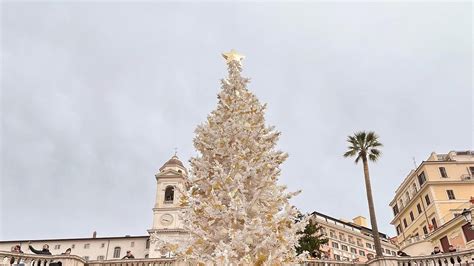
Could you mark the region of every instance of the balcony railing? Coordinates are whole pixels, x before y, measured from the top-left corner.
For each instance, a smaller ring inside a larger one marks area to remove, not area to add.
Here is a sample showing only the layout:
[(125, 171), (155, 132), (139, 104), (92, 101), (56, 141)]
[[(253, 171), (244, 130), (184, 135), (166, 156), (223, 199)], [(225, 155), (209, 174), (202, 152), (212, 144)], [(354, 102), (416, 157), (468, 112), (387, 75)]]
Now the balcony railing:
[(142, 259), (115, 260), (95, 261), (89, 261), (86, 266), (170, 266), (187, 265), (185, 266), (192, 265), (196, 265), (191, 263), (177, 262), (176, 259), (170, 258), (146, 258)]
[(47, 255), (40, 255), (20, 253), (16, 253), (0, 251), (0, 265), (9, 265), (13, 264), (16, 265), (51, 265), (74, 266), (81, 266), (86, 265), (86, 261), (82, 258), (74, 255), (53, 255), (55, 256)]
[(414, 257), (409, 257), (397, 258), (399, 266), (422, 265), (426, 266), (449, 265), (474, 265), (474, 249), (463, 251), (450, 253), (446, 253), (439, 255), (422, 256)]
[[(13, 253), (0, 251), (0, 265), (12, 265), (10, 263), (24, 265), (48, 265), (77, 266), (170, 266), (194, 266), (198, 264), (190, 262), (179, 261), (172, 258), (148, 258), (140, 259), (118, 260), (87, 261), (82, 258), (73, 255), (65, 256), (64, 255), (54, 256), (26, 254)], [(368, 266), (392, 265), (405, 266), (416, 266), (420, 265), (427, 266), (450, 265), (470, 266), (474, 265), (474, 249), (469, 250), (438, 255), (411, 257), (395, 257), (391, 256), (379, 258), (366, 262), (354, 262), (331, 260), (322, 260), (310, 259), (300, 263), (301, 266), (345, 266), (349, 265)]]

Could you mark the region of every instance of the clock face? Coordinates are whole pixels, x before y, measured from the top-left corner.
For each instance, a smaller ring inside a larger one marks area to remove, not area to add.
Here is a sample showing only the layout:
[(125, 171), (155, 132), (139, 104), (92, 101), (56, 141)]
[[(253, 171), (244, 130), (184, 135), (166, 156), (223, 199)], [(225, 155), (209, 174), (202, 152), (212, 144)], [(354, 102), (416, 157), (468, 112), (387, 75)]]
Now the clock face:
[(170, 225), (173, 221), (173, 216), (169, 214), (165, 214), (161, 216), (160, 221), (162, 225)]

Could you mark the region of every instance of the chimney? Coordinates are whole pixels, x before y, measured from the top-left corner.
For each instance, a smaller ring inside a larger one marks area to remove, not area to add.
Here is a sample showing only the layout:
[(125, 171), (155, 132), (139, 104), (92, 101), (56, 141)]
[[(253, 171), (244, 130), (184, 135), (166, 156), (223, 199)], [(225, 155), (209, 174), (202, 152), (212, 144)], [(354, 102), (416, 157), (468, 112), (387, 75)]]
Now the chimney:
[(92, 238), (94, 238), (94, 240), (97, 236), (97, 232), (95, 231), (94, 230)]
[(353, 223), (360, 226), (367, 227), (367, 219), (365, 217), (361, 216), (356, 216), (358, 217), (353, 218)]

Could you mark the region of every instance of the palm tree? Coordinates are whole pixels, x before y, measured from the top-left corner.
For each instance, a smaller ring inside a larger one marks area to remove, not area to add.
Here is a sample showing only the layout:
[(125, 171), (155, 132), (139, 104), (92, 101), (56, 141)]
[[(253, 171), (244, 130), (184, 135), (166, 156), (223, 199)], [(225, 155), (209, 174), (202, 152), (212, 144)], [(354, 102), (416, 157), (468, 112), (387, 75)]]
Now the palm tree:
[(356, 157), (355, 161), (356, 165), (362, 159), (364, 173), (366, 190), (369, 209), (372, 231), (374, 238), (376, 254), (377, 258), (383, 256), (376, 218), (371, 187), (368, 164), (368, 160), (375, 162), (381, 156), (381, 152), (378, 148), (383, 146), (378, 140), (378, 136), (374, 132), (370, 132), (360, 131), (362, 132), (357, 132), (352, 136), (348, 136), (347, 141), (349, 144), (348, 151), (344, 153), (344, 157)]

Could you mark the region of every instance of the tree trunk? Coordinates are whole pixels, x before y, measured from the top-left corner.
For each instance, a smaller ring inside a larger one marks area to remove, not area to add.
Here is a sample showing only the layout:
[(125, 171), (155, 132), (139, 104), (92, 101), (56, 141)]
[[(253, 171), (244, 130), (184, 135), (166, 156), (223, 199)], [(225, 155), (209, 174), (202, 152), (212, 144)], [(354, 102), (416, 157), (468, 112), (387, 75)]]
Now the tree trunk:
[(380, 239), (375, 212), (375, 208), (373, 200), (372, 192), (369, 173), (368, 165), (368, 161), (366, 156), (362, 156), (364, 172), (365, 181), (367, 197), (369, 209), (370, 219), (372, 231), (374, 239), (376, 253), (376, 257), (382, 257), (383, 255)]

